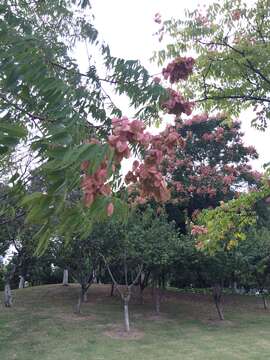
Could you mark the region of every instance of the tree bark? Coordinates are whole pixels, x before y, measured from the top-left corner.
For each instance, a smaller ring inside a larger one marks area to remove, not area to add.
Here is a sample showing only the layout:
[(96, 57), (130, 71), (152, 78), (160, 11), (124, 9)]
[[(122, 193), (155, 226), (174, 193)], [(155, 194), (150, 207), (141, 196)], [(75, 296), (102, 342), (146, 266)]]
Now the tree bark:
[(151, 272), (149, 271), (147, 272), (142, 272), (140, 277), (139, 280), (139, 303), (142, 305), (144, 303), (144, 299), (143, 294), (144, 290), (147, 286), (148, 285), (149, 277)]
[(144, 299), (143, 294), (144, 288), (140, 283), (139, 292), (139, 302), (142, 306), (144, 302)]
[(9, 283), (6, 283), (4, 289), (4, 301), (5, 307), (11, 307), (12, 305), (12, 295), (10, 285)]
[(75, 307), (75, 313), (76, 313), (80, 314), (81, 312), (81, 306), (82, 300), (81, 295), (80, 293), (77, 304)]
[(263, 295), (262, 294), (264, 309), (267, 310), (268, 309), (268, 305), (266, 297)]
[(216, 308), (218, 313), (219, 319), (223, 321), (224, 319), (224, 317), (221, 304), (222, 290), (222, 286), (221, 288), (220, 284), (215, 284), (213, 288), (213, 296)]
[(64, 269), (63, 272), (63, 283), (61, 283), (65, 286), (68, 286), (68, 269)]
[(19, 289), (21, 289), (25, 287), (25, 280), (23, 276), (20, 276), (19, 287)]
[(111, 289), (110, 296), (113, 297), (114, 296), (114, 292), (115, 286), (113, 282), (111, 285)]
[(88, 299), (87, 292), (86, 290), (83, 295), (83, 302), (87, 302)]
[(85, 288), (81, 287), (80, 293), (78, 299), (77, 305), (75, 307), (75, 313), (76, 313), (80, 314), (81, 312), (81, 306), (82, 302), (85, 302), (85, 298), (86, 292)]
[(94, 269), (93, 271), (92, 280), (93, 278), (92, 282), (95, 284), (97, 284), (97, 279), (96, 272)]
[(142, 305), (144, 301), (143, 297), (143, 293), (145, 285), (144, 284), (145, 278), (145, 274), (142, 270), (139, 280), (139, 303)]
[(233, 283), (233, 289), (234, 293), (238, 294), (238, 290), (237, 283), (235, 280)]
[(124, 314), (125, 330), (127, 332), (131, 331), (130, 330), (129, 314), (129, 310), (128, 306), (129, 300), (126, 298), (124, 298)]
[(155, 290), (155, 309), (157, 314), (161, 313), (160, 312), (161, 300), (161, 295), (160, 288), (157, 286)]

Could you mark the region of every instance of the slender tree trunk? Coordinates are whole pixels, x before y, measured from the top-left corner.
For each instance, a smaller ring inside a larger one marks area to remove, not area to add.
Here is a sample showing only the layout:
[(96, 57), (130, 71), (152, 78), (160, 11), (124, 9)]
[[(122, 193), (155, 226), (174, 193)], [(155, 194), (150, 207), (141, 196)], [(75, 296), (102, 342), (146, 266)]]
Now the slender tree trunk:
[(102, 265), (100, 261), (99, 265), (99, 269), (97, 282), (98, 284), (102, 284), (101, 279), (102, 269)]
[(262, 296), (264, 308), (266, 311), (268, 309), (268, 305), (267, 300), (264, 294)]
[(75, 312), (79, 314), (81, 313), (81, 306), (82, 302), (84, 302), (85, 291), (81, 286), (81, 288), (78, 299), (77, 305), (75, 307)]
[(151, 295), (153, 300), (154, 300), (155, 294), (155, 284), (154, 279), (151, 284)]
[(20, 276), (19, 287), (19, 289), (21, 289), (25, 287), (25, 280), (23, 276)]
[(236, 293), (237, 295), (238, 291), (237, 283), (235, 280), (233, 283), (233, 289), (234, 293)]
[(93, 272), (92, 279), (93, 279), (92, 281), (95, 285), (97, 283), (97, 279), (96, 272), (94, 269)]
[(139, 302), (142, 306), (144, 302), (144, 300), (143, 294), (144, 288), (143, 284), (140, 284), (139, 289)]
[(161, 300), (161, 294), (159, 286), (157, 284), (155, 291), (155, 309), (157, 314), (161, 313), (160, 312)]
[(63, 283), (61, 283), (65, 286), (68, 286), (68, 269), (64, 269), (63, 272)]
[(83, 294), (83, 302), (87, 302), (88, 298), (87, 291), (86, 289)]
[(81, 308), (82, 298), (80, 293), (77, 304), (75, 307), (75, 313), (81, 314), (79, 313), (81, 313)]
[(129, 313), (129, 309), (128, 307), (129, 301), (125, 296), (124, 301), (124, 314), (125, 330), (127, 332), (131, 331), (130, 330)]
[(4, 289), (4, 303), (6, 307), (11, 307), (12, 305), (12, 295), (10, 285), (9, 283), (6, 283)]
[(114, 295), (115, 286), (113, 282), (111, 285), (111, 289), (110, 296), (113, 297)]
[(221, 304), (222, 290), (222, 286), (221, 288), (220, 284), (215, 284), (213, 288), (213, 296), (215, 304), (218, 314), (220, 320), (224, 320), (224, 317)]
[(147, 287), (150, 273), (150, 271), (146, 272), (148, 273), (143, 272), (141, 273), (139, 281), (139, 303), (142, 305), (144, 303), (144, 299), (143, 294), (145, 288)]

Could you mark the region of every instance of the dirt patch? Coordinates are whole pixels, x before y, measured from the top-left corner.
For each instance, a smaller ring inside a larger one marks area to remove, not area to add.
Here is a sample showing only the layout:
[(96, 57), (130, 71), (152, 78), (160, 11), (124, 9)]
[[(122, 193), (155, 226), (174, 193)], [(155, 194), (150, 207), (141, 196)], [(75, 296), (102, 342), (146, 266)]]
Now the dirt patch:
[(96, 320), (96, 316), (94, 315), (74, 314), (76, 313), (60, 313), (62, 314), (57, 314), (57, 316), (56, 317), (66, 321), (84, 321), (88, 320), (92, 321)]
[(138, 340), (144, 337), (144, 332), (136, 329), (131, 329), (130, 332), (127, 333), (122, 327), (115, 326), (109, 330), (104, 331), (103, 334), (109, 337), (114, 339), (129, 340)]

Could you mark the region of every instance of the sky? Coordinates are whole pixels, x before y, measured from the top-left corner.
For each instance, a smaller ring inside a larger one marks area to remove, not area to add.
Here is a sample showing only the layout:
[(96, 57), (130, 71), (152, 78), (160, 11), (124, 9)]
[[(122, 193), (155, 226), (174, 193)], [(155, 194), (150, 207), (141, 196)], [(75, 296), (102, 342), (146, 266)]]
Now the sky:
[[(185, 8), (193, 9), (200, 5), (211, 3), (207, 1), (190, 0), (187, 2), (179, 0), (138, 0), (134, 1), (128, 0), (92, 0), (91, 4), (95, 15), (95, 21), (96, 27), (102, 37), (110, 46), (112, 55), (129, 59), (139, 59), (148, 70), (151, 75), (159, 71), (154, 63), (150, 63), (149, 60), (153, 53), (159, 46), (158, 39), (153, 34), (157, 31), (158, 25), (153, 21), (155, 13), (159, 12), (164, 20), (173, 17), (179, 18), (183, 17)], [(249, 145), (254, 145), (261, 157), (253, 162), (253, 166), (258, 170), (262, 170), (262, 165), (269, 161), (269, 152), (270, 128), (265, 132), (258, 131), (251, 127), (250, 123), (253, 117), (251, 111), (246, 111), (239, 117), (242, 122), (242, 127), (245, 134), (245, 142)], [(127, 100), (123, 98), (118, 100), (117, 105), (124, 109), (125, 115), (129, 116), (129, 110)], [(87, 62), (84, 58), (85, 52), (82, 50), (78, 57), (80, 62), (86, 66)]]

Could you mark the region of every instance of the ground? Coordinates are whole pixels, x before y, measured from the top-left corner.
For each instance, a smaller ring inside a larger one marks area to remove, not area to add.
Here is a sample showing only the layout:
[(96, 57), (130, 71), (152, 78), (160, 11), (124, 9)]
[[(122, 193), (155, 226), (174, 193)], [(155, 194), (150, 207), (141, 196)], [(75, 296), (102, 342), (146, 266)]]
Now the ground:
[(60, 285), (47, 285), (14, 291), (14, 306), (8, 309), (0, 305), (0, 359), (7, 360), (142, 360), (249, 360), (270, 360), (270, 312), (263, 310), (260, 298), (245, 296), (226, 296), (224, 300), (225, 321), (221, 323), (217, 318), (216, 312), (209, 295), (189, 294), (168, 291), (161, 307), (162, 311), (159, 317), (154, 314), (150, 290), (146, 295), (146, 303), (140, 306), (135, 295), (130, 307), (131, 325), (133, 330), (127, 338), (122, 329), (122, 309), (119, 297), (110, 297), (110, 287), (105, 285), (97, 285), (90, 288), (87, 303), (82, 305), (82, 314), (78, 316), (73, 313), (73, 306), (76, 302), (79, 289), (77, 285), (64, 286)]

